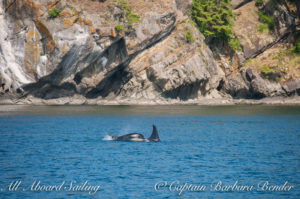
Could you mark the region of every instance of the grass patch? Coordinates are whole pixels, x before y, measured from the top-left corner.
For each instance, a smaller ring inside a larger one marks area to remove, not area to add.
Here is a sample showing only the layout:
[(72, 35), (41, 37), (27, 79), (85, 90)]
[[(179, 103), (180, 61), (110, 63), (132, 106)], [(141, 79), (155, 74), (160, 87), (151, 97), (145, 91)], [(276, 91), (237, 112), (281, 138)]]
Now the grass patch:
[(269, 29), (267, 24), (259, 24), (258, 31), (260, 32), (264, 32), (264, 31)]
[(234, 39), (230, 38), (228, 43), (231, 48), (236, 51), (241, 51), (242, 49), (240, 43), (241, 42), (237, 39)]
[(277, 71), (267, 66), (263, 66), (260, 68), (262, 73), (266, 73), (272, 71)]
[(296, 57), (300, 55), (300, 37), (295, 41), (294, 46), (294, 47), (284, 50), (282, 50), (277, 54), (279, 55), (274, 56), (273, 59), (274, 61), (275, 59), (280, 60), (284, 58), (282, 57), (289, 56), (296, 56)]
[(243, 63), (241, 67), (247, 66), (247, 65), (253, 61), (253, 58), (250, 58), (248, 59)]
[(263, 78), (273, 81), (280, 82), (289, 80), (291, 78), (295, 79), (300, 78), (300, 55), (295, 53), (295, 47), (289, 44), (285, 44), (287, 45), (280, 46), (276, 48), (267, 56), (263, 55), (258, 57), (246, 60), (243, 64), (243, 66), (249, 66), (253, 68), (259, 72)]
[(191, 29), (188, 29), (185, 33), (185, 35), (184, 36), (187, 43), (191, 43), (195, 41), (195, 38)]
[(128, 31), (132, 26), (135, 23), (139, 23), (141, 22), (140, 17), (138, 14), (133, 12), (127, 1), (123, 0), (114, 0), (121, 8), (121, 18), (124, 22), (125, 26), (122, 27), (124, 27), (124, 31)]
[(199, 51), (199, 52), (201, 56), (204, 56), (204, 54), (200, 48)]
[(294, 53), (299, 54), (300, 54), (300, 36), (296, 41), (294, 45), (294, 51), (293, 49)]
[(276, 75), (275, 75), (269, 72), (277, 72), (280, 70), (272, 68), (271, 68), (267, 66), (263, 66), (259, 69), (261, 69), (261, 75), (265, 78), (269, 80), (275, 81), (279, 81), (280, 80), (280, 76)]
[(263, 5), (264, 1), (265, 0), (256, 0), (256, 5), (259, 6)]
[(118, 23), (115, 27), (115, 29), (117, 32), (121, 32), (125, 31), (125, 27), (123, 25), (119, 24)]
[(263, 23), (267, 25), (269, 30), (273, 31), (275, 27), (275, 19), (271, 16), (269, 16), (263, 13), (264, 12), (260, 12), (258, 13), (259, 17), (259, 20)]
[(49, 9), (48, 13), (51, 19), (52, 18), (53, 19), (60, 16), (61, 10), (57, 9), (58, 8), (54, 8), (50, 10)]

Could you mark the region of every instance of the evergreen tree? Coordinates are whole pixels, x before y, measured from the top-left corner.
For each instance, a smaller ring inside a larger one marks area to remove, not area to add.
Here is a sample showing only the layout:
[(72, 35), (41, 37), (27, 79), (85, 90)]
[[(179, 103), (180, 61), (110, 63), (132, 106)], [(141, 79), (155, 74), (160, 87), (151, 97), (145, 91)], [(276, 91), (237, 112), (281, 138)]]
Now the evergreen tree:
[(191, 11), (192, 18), (196, 23), (198, 25), (199, 29), (207, 38), (211, 38), (215, 41), (223, 40), (227, 42), (232, 49), (237, 51), (241, 50), (240, 42), (235, 37), (232, 28), (232, 24), (234, 16), (235, 16), (229, 6), (231, 5), (231, 0), (193, 0), (192, 9), (192, 13)]
[(222, 39), (229, 40), (232, 35), (233, 35), (232, 30), (232, 22), (234, 15), (232, 11), (229, 7), (231, 3), (230, 0), (193, 0), (192, 17), (199, 27), (200, 31), (207, 37), (217, 38)]

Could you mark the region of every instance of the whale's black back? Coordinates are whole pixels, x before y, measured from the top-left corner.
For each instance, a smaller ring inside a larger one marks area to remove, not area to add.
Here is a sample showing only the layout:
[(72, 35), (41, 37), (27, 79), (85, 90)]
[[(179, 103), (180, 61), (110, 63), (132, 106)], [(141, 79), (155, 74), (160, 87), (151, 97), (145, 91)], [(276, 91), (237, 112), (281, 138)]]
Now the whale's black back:
[(128, 134), (121, 136), (117, 137), (116, 140), (122, 140), (126, 141), (127, 140), (129, 141), (133, 139), (145, 139), (143, 135), (138, 133), (130, 133), (132, 134)]
[(144, 139), (146, 138), (141, 134), (137, 133), (133, 133), (124, 135), (117, 137), (119, 136), (113, 136), (112, 134), (112, 138), (113, 140), (122, 141), (144, 141), (149, 142), (147, 141), (152, 142), (160, 142), (160, 140), (157, 129), (155, 125), (153, 125), (153, 130), (151, 135), (148, 139)]

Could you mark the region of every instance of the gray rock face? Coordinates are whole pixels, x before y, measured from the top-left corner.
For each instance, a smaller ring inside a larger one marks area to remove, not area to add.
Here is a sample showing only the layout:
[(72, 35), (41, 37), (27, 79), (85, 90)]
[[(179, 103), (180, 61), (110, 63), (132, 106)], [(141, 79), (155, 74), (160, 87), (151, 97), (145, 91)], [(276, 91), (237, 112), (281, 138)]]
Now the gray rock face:
[(276, 21), (275, 26), (275, 32), (278, 38), (279, 37), (280, 37), (287, 33), (292, 31), (292, 27), (296, 25), (295, 22), (296, 17), (292, 14), (290, 13), (288, 8), (284, 5), (286, 4), (278, 3), (276, 3), (276, 1), (268, 0), (264, 2), (264, 6), (263, 11), (268, 15), (272, 16), (275, 20)]
[(11, 34), (14, 27), (14, 21), (8, 19), (5, 15), (3, 1), (0, 4), (0, 74), (2, 78), (3, 90), (15, 90), (24, 84), (33, 82), (33, 78), (28, 75), (24, 69), (23, 65), (22, 56), (22, 52), (24, 52), (24, 45), (23, 41), (25, 40), (25, 34), (23, 29), (19, 30), (18, 35)]
[(285, 92), (280, 84), (275, 82), (272, 82), (263, 78), (250, 68), (246, 68), (246, 69), (241, 70), (241, 75), (242, 76), (238, 75), (232, 77), (228, 77), (224, 83), (223, 84), (221, 90), (227, 93), (233, 97), (234, 98), (251, 98), (258, 99), (266, 97), (285, 96), (286, 96), (286, 92)]
[(283, 85), (283, 89), (289, 94), (287, 95), (292, 95), (297, 94), (299, 97), (300, 93), (300, 79), (295, 79), (297, 80), (290, 81), (286, 83)]
[(283, 73), (279, 71), (268, 71), (266, 72), (262, 72), (261, 74), (268, 79), (272, 81), (278, 82), (283, 75)]
[(192, 4), (193, 0), (176, 0), (177, 9), (182, 11), (184, 14), (188, 14), (188, 12), (190, 12), (192, 8)]
[[(233, 7), (238, 8), (236, 12), (252, 10), (247, 16), (242, 13), (237, 17), (235, 29), (243, 47), (243, 52), (214, 52), (206, 45), (204, 36), (200, 33), (193, 23), (189, 22), (187, 14), (192, 9), (192, 0), (170, 0), (140, 1), (130, 0), (126, 1), (133, 12), (139, 15), (139, 21), (130, 23), (124, 14), (124, 8), (116, 1), (67, 0), (63, 1), (29, 0), (17, 1), (3, 0), (0, 4), (0, 94), (6, 93), (11, 94), (19, 93), (26, 99), (41, 103), (44, 99), (50, 104), (55, 104), (57, 97), (60, 105), (67, 103), (80, 104), (88, 101), (96, 104), (98, 100), (136, 101), (140, 100), (149, 101), (162, 100), (171, 101), (176, 99), (183, 100), (211, 99), (229, 95), (234, 98), (258, 98), (290, 94), (299, 92), (298, 82), (285, 84), (283, 90), (280, 84), (265, 80), (250, 69), (242, 70), (243, 81), (237, 70), (246, 57), (251, 57), (286, 33), (293, 24), (293, 19), (283, 5), (277, 11), (271, 10), (271, 4), (266, 4), (266, 12), (276, 17), (277, 29), (276, 35), (264, 34), (257, 34), (258, 21), (257, 16), (258, 8), (254, 6), (254, 1), (247, 4), (248, 0), (233, 0)], [(49, 11), (55, 8), (60, 10), (60, 16), (52, 17)], [(276, 82), (278, 74), (271, 74)], [(124, 30), (116, 29), (120, 25)], [(73, 96), (79, 100), (72, 100)], [(245, 24), (246, 19), (251, 21)]]
[[(176, 29), (167, 38), (156, 45), (146, 50), (133, 59), (129, 65), (128, 72), (132, 74), (132, 78), (123, 86), (119, 94), (119, 97), (127, 98), (152, 99), (167, 98), (185, 100), (199, 98), (207, 96), (215, 89), (216, 89), (224, 75), (223, 71), (218, 66), (214, 59), (211, 51), (204, 42), (204, 37), (199, 33), (195, 27), (188, 23), (182, 23), (177, 25)], [(190, 43), (185, 39), (184, 34), (189, 30), (196, 40)]]
[(185, 99), (194, 98), (198, 97), (198, 90), (200, 95), (204, 95), (207, 91), (206, 89), (206, 85), (209, 80), (211, 76), (205, 63), (203, 62), (202, 57), (196, 54), (184, 63), (171, 68), (165, 68), (164, 63), (155, 64), (147, 69), (147, 75), (150, 81), (155, 84), (158, 89), (165, 97)]
[[(176, 7), (174, 2), (170, 0), (162, 2), (152, 3), (151, 6), (159, 7), (160, 9), (147, 8), (142, 14), (139, 23), (134, 23), (128, 33), (122, 35), (115, 32), (115, 25), (120, 22), (118, 18), (122, 8), (115, 2), (92, 2), (54, 1), (50, 3), (42, 0), (31, 3), (24, 1), (16, 1), (12, 4), (8, 1), (1, 2), (0, 17), (0, 40), (1, 49), (7, 49), (0, 52), (0, 72), (5, 89), (25, 90), (25, 94), (48, 99), (73, 95), (77, 93), (89, 97), (107, 96), (111, 90), (117, 90), (127, 78), (122, 71), (134, 56), (170, 33), (174, 26), (176, 19)], [(61, 10), (60, 17), (51, 18), (48, 11), (54, 8)], [(110, 17), (110, 26), (104, 25), (107, 21), (102, 21), (103, 13)], [(9, 3), (9, 8), (4, 15), (4, 9)], [(99, 14), (98, 9), (104, 11)], [(122, 80), (117, 80), (120, 75)], [(114, 7), (113, 11), (109, 8)], [(107, 86), (113, 84), (113, 87)]]
[(234, 98), (251, 98), (252, 95), (250, 91), (249, 92), (249, 87), (244, 83), (243, 79), (242, 79), (238, 77), (229, 77), (225, 83), (224, 84), (222, 89), (227, 93), (233, 97)]
[(274, 96), (285, 96), (286, 94), (279, 83), (271, 82), (262, 78), (255, 72), (250, 68), (248, 68), (244, 70), (243, 69), (242, 73), (244, 80), (248, 85), (253, 98), (273, 97)]

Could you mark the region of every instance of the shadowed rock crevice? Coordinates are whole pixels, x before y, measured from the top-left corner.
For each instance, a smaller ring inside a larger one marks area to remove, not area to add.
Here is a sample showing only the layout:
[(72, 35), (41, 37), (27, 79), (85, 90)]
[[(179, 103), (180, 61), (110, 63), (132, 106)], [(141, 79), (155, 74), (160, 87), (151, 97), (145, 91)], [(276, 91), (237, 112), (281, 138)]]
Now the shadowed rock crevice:
[[(78, 90), (77, 85), (74, 90), (77, 88), (77, 92), (84, 95), (88, 98), (106, 97), (111, 93), (115, 95), (119, 93), (121, 88), (132, 76), (126, 70), (128, 63), (140, 53), (163, 40), (172, 32), (175, 19), (173, 15), (169, 16), (165, 16), (172, 18), (171, 26), (162, 32), (153, 36), (148, 42), (150, 46), (143, 46), (144, 48), (129, 56), (127, 51), (127, 47), (124, 38), (121, 38), (109, 46), (104, 52), (98, 51), (94, 51), (88, 54), (90, 51), (89, 46), (80, 46), (74, 45), (64, 57), (56, 69), (49, 75), (40, 79), (37, 83), (26, 85), (22, 88), (26, 91), (26, 95), (37, 93), (39, 89), (47, 85), (47, 92), (51, 88), (55, 88), (57, 92), (63, 80), (67, 79), (75, 73), (73, 80), (76, 84), (80, 86), (83, 78), (97, 78), (97, 74), (102, 73), (104, 74), (104, 78), (99, 82), (95, 88), (91, 87)], [(84, 58), (78, 60), (83, 54), (85, 54)], [(40, 96), (42, 99), (45, 95), (41, 94)], [(79, 69), (86, 65), (87, 65), (84, 69)], [(48, 98), (53, 95), (47, 95)], [(43, 92), (42, 88), (39, 92)]]
[[(91, 54), (85, 59), (81, 62), (90, 63), (86, 68), (85, 68), (79, 72), (77, 72), (73, 80), (77, 83), (75, 84), (80, 84), (83, 77), (90, 77), (94, 75), (104, 71), (105, 70), (109, 72), (109, 71), (113, 69), (113, 66), (111, 66), (114, 62), (114, 65), (125, 62), (128, 58), (128, 55), (124, 38), (120, 38), (117, 42), (113, 43), (110, 47), (106, 49), (103, 53), (99, 54), (99, 52), (92, 52), (95, 54)], [(93, 61), (90, 60), (92, 59)]]
[(94, 88), (88, 92), (85, 96), (88, 98), (96, 98), (100, 96), (103, 98), (108, 97), (114, 97), (118, 95), (123, 85), (128, 82), (128, 81), (132, 76), (128, 71), (127, 73), (126, 68), (122, 63), (114, 72), (107, 74), (107, 76)]
[(198, 98), (200, 94), (200, 96), (204, 96), (206, 93), (205, 87), (208, 82), (208, 80), (204, 80), (200, 81), (197, 81), (191, 84), (183, 85), (180, 86), (171, 90), (169, 90), (162, 92), (161, 96), (165, 98), (167, 98), (185, 100)]
[(252, 1), (253, 0), (232, 0), (231, 2), (232, 4), (232, 8), (237, 9), (238, 9), (243, 6)]
[[(88, 66), (79, 72), (75, 74), (74, 80), (76, 84), (80, 84), (83, 77), (90, 77), (104, 70), (109, 70), (110, 65), (114, 62), (117, 63), (121, 63), (128, 58), (124, 39), (120, 39), (120, 40), (114, 43), (102, 53), (98, 51), (88, 54), (89, 50), (90, 51), (88, 46), (80, 46), (74, 45), (64, 57), (56, 69), (49, 75), (42, 78), (36, 83), (26, 85), (22, 88), (26, 91), (26, 95), (33, 93), (37, 93), (39, 89), (42, 93), (45, 85), (48, 85), (46, 89), (55, 88), (57, 91), (60, 86), (62, 89), (66, 89), (65, 86), (66, 85), (64, 81), (74, 74), (80, 67), (86, 65), (83, 63), (88, 63)], [(80, 59), (80, 55), (81, 55), (85, 54), (84, 58)], [(71, 89), (76, 91), (76, 86), (74, 89)], [(41, 95), (42, 98), (45, 95)]]
[(37, 89), (32, 91), (31, 94), (32, 95), (35, 97), (45, 99), (54, 99), (64, 97), (72, 97), (75, 93), (76, 95), (76, 88), (74, 84), (66, 82), (59, 86), (50, 84), (45, 84), (41, 87), (37, 87)]
[(22, 87), (28, 94), (34, 91), (35, 92), (40, 88), (47, 84), (50, 84), (54, 86), (59, 86), (63, 80), (64, 78), (68, 78), (76, 69), (76, 64), (78, 61), (78, 59), (76, 59), (82, 51), (87, 50), (82, 46), (76, 46), (76, 45), (72, 47), (72, 48), (62, 59), (62, 60), (56, 69), (50, 74), (39, 79), (39, 81), (35, 83), (29, 84), (26, 85)]
[(241, 78), (240, 76), (236, 77), (229, 77), (224, 81), (225, 80), (221, 80), (219, 85), (217, 89), (218, 90), (221, 92), (224, 92), (233, 97), (231, 98), (238, 99), (250, 99), (252, 96), (251, 91), (250, 93), (249, 88), (244, 82)]

